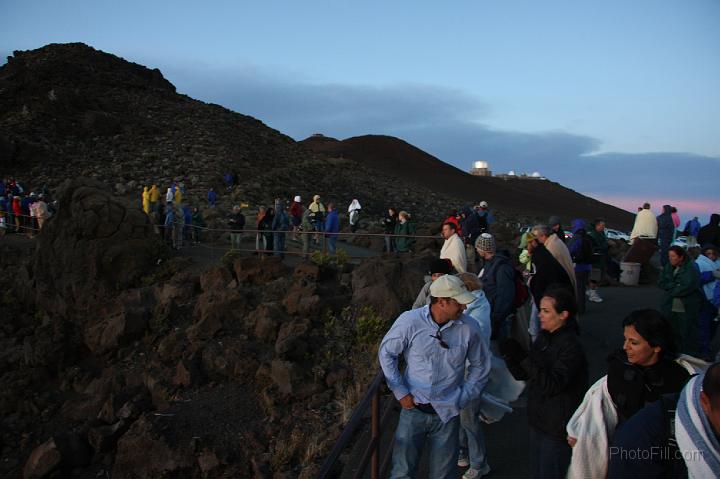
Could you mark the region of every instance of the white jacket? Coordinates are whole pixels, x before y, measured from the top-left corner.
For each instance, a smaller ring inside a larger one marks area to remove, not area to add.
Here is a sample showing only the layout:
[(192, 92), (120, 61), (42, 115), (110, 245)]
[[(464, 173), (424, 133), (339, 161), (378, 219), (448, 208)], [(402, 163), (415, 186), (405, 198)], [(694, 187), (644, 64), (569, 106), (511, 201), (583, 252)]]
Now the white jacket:
[(467, 271), (467, 261), (465, 247), (463, 241), (457, 234), (453, 234), (450, 238), (445, 240), (441, 250), (440, 257), (442, 259), (449, 259), (457, 273), (463, 273)]

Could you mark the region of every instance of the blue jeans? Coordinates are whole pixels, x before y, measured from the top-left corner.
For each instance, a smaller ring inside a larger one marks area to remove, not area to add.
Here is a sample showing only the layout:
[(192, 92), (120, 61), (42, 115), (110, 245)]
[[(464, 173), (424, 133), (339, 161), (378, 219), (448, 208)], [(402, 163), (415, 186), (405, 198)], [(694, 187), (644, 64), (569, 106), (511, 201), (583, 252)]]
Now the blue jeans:
[(275, 254), (283, 258), (284, 258), (285, 245), (286, 233), (274, 233), (274, 246)]
[(393, 239), (391, 235), (386, 235), (384, 236), (385, 244), (385, 248), (388, 253), (392, 252), (395, 250), (394, 245), (394, 237)]
[(565, 479), (570, 462), (572, 451), (565, 439), (559, 439), (551, 436), (531, 426), (530, 427), (530, 450), (531, 476), (535, 479)]
[(458, 434), (460, 422), (458, 415), (443, 424), (438, 415), (424, 413), (416, 409), (402, 409), (395, 435), (395, 443), (393, 451), (391, 479), (416, 478), (418, 474), (418, 468), (426, 441), (429, 443), (428, 460), (429, 467), (428, 477), (435, 479), (456, 479), (457, 475)]
[(327, 242), (328, 248), (328, 253), (331, 254), (335, 254), (336, 252), (336, 248), (337, 236), (332, 236), (332, 235), (328, 237), (328, 244)]
[(461, 411), (460, 416), (459, 442), (460, 448), (460, 457), (468, 457), (471, 468), (479, 470), (487, 467), (486, 448), (484, 434), (482, 428), (480, 419), (478, 415), (480, 408), (480, 400), (477, 399), (467, 404)]

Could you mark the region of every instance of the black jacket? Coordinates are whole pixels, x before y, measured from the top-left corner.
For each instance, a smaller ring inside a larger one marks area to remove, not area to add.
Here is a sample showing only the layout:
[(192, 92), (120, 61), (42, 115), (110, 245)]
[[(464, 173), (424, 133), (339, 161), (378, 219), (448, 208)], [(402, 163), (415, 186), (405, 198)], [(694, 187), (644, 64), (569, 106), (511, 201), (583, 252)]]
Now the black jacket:
[(608, 390), (618, 413), (618, 423), (622, 423), (651, 402), (659, 400), (661, 395), (679, 392), (690, 378), (688, 371), (673, 360), (667, 359), (661, 360), (654, 365), (645, 367), (636, 365), (628, 362), (626, 352), (619, 350), (608, 357)]
[(528, 379), (528, 423), (539, 430), (560, 440), (565, 440), (567, 436), (565, 428), (570, 418), (580, 404), (588, 386), (588, 366), (586, 357), (577, 333), (571, 326), (566, 325), (552, 333), (543, 330), (531, 347), (528, 357), (520, 362), (507, 358), (508, 367), (515, 379)]
[(699, 245), (712, 244), (716, 246), (720, 246), (720, 215), (716, 214), (712, 214), (709, 223), (701, 228), (698, 234), (697, 240)]
[(565, 285), (572, 289), (572, 283), (566, 271), (549, 251), (542, 245), (537, 245), (532, 252), (532, 262), (535, 268), (535, 272), (530, 281), (530, 290), (536, 305), (539, 308), (540, 301), (547, 287), (553, 284), (558, 284)]

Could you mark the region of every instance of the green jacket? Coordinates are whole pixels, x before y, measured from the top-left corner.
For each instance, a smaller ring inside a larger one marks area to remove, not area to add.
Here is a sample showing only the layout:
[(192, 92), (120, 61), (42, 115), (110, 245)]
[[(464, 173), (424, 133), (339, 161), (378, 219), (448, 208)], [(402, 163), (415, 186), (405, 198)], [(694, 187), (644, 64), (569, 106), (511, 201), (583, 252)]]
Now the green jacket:
[[(407, 252), (411, 251), (414, 247), (416, 242), (416, 238), (400, 237), (395, 238), (396, 247), (398, 252)], [(404, 224), (398, 221), (396, 225), (394, 235), (411, 235), (415, 234), (415, 225), (410, 221), (405, 222)]]
[(694, 264), (691, 260), (687, 259), (678, 267), (677, 274), (674, 269), (669, 263), (665, 265), (658, 282), (658, 286), (665, 291), (661, 303), (661, 312), (668, 318), (672, 315), (673, 298), (678, 298), (682, 301), (687, 317), (697, 319), (703, 304), (703, 297), (700, 287), (700, 275)]

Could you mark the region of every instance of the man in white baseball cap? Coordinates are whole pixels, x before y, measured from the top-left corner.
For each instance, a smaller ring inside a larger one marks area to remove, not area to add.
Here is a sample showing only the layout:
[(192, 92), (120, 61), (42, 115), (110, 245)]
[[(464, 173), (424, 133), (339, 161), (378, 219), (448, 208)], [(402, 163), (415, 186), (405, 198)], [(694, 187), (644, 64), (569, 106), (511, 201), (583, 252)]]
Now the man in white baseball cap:
[[(436, 279), (430, 287), (431, 304), (402, 313), (382, 340), (379, 351), (379, 360), (388, 385), (403, 408), (396, 431), (391, 477), (417, 477), (417, 470), (426, 440), (429, 447), (428, 478), (457, 478), (457, 462), (460, 410), (480, 395), (487, 382), (490, 369), (490, 353), (483, 342), (477, 322), (464, 314), (467, 305), (475, 300), (462, 281), (454, 275), (445, 275)], [(399, 370), (399, 359), (402, 354), (407, 365), (404, 373)]]

